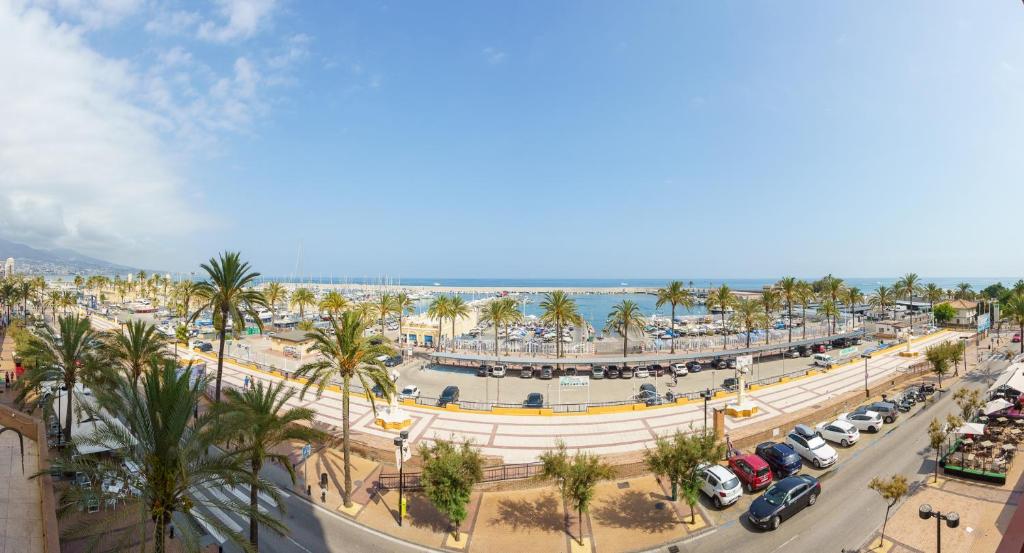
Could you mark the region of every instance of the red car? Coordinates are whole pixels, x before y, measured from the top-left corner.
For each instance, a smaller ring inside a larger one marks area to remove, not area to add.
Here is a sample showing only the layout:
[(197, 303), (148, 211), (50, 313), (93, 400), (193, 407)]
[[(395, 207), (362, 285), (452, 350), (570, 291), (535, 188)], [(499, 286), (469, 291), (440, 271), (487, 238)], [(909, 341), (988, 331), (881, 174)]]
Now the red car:
[(1021, 334), (1019, 333), (1015, 333), (1012, 338), (1012, 342), (1015, 343), (1020, 343), (1022, 339)]
[(765, 460), (758, 456), (753, 454), (741, 454), (732, 456), (728, 460), (728, 467), (740, 480), (748, 492), (753, 492), (768, 486), (773, 481), (773, 475), (771, 469)]

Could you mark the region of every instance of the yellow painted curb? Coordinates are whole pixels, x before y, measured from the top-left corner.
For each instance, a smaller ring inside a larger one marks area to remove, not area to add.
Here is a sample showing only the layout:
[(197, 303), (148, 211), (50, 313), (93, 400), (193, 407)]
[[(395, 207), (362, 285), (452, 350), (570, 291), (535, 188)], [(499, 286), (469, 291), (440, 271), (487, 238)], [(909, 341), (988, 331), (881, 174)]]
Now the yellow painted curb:
[(686, 529), (687, 533), (693, 533), (707, 526), (707, 524), (702, 515), (696, 514), (693, 523), (690, 523), (690, 517), (687, 513), (682, 516), (682, 523)]
[(351, 507), (347, 508), (343, 504), (338, 507), (339, 511), (354, 518), (358, 515), (364, 506), (356, 502), (353, 502)]
[(752, 406), (748, 409), (736, 409), (732, 407), (728, 406), (725, 409), (726, 414), (733, 417), (740, 418), (745, 417), (749, 417), (753, 416), (757, 414), (759, 410), (757, 406)]
[(581, 545), (577, 539), (573, 537), (570, 537), (570, 553), (588, 553), (592, 550), (591, 545), (591, 539), (586, 537), (582, 539), (583, 544)]
[(872, 538), (868, 547), (869, 551), (877, 553), (887, 553), (895, 547), (893, 542), (887, 539), (884, 540), (880, 543)]
[(406, 419), (402, 421), (394, 422), (385, 421), (381, 418), (376, 418), (374, 421), (375, 424), (381, 428), (387, 430), (401, 430), (410, 427), (412, 423), (412, 419)]
[(444, 547), (452, 549), (457, 549), (461, 550), (467, 547), (469, 540), (469, 534), (460, 532), (458, 541), (455, 540), (450, 533), (446, 533), (446, 537)]

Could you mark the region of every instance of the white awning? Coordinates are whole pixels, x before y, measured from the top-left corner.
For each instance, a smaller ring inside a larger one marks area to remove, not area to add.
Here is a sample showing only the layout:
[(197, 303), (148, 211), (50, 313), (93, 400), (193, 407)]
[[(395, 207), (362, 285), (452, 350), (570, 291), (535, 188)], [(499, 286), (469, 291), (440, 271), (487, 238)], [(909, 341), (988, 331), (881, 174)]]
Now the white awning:
[(956, 434), (965, 435), (980, 435), (984, 434), (985, 425), (978, 423), (966, 423), (955, 431)]
[(989, 389), (990, 392), (1004, 386), (1008, 387), (1019, 392), (1024, 392), (1024, 364), (1020, 363), (1013, 363), (1003, 371)]
[(997, 399), (990, 401), (983, 406), (983, 411), (985, 415), (990, 415), (994, 413), (1008, 408), (1012, 406), (1013, 404), (1001, 398), (997, 398)]
[[(91, 437), (98, 427), (102, 427), (104, 423), (98, 416), (90, 414), (83, 406), (87, 404), (95, 410), (95, 399), (91, 392), (80, 384), (76, 384), (75, 391), (71, 396), (74, 407), (72, 411), (71, 436), (73, 441), (82, 437)], [(59, 424), (63, 427), (69, 406), (66, 391), (60, 391), (54, 401), (54, 409), (59, 417)], [(111, 450), (112, 448), (97, 444), (84, 445), (80, 443), (76, 445), (78, 454), (85, 455), (103, 452)], [(115, 425), (123, 428), (123, 424), (118, 420), (105, 411), (100, 410), (102, 414)]]

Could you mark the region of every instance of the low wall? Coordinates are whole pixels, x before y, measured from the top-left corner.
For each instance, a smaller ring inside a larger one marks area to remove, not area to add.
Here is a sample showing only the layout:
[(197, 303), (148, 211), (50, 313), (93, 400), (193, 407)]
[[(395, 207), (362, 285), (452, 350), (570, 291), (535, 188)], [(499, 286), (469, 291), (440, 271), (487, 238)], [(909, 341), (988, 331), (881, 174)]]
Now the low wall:
[(15, 429), (21, 432), (25, 438), (35, 442), (38, 454), (36, 467), (26, 467), (26, 476), (30, 473), (42, 473), (35, 481), (39, 486), (41, 499), (39, 507), (41, 514), (43, 538), (43, 549), (45, 553), (60, 553), (59, 529), (56, 513), (56, 501), (51, 477), (46, 473), (50, 466), (45, 427), (41, 420), (27, 415), (5, 405), (0, 405), (0, 426)]

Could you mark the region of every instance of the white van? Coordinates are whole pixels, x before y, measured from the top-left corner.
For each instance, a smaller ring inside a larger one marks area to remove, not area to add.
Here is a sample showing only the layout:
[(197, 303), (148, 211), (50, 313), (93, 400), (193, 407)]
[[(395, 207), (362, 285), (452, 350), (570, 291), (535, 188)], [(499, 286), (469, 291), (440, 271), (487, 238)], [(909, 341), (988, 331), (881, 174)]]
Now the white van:
[(828, 368), (832, 367), (835, 362), (832, 356), (827, 354), (815, 354), (813, 357), (813, 365)]

